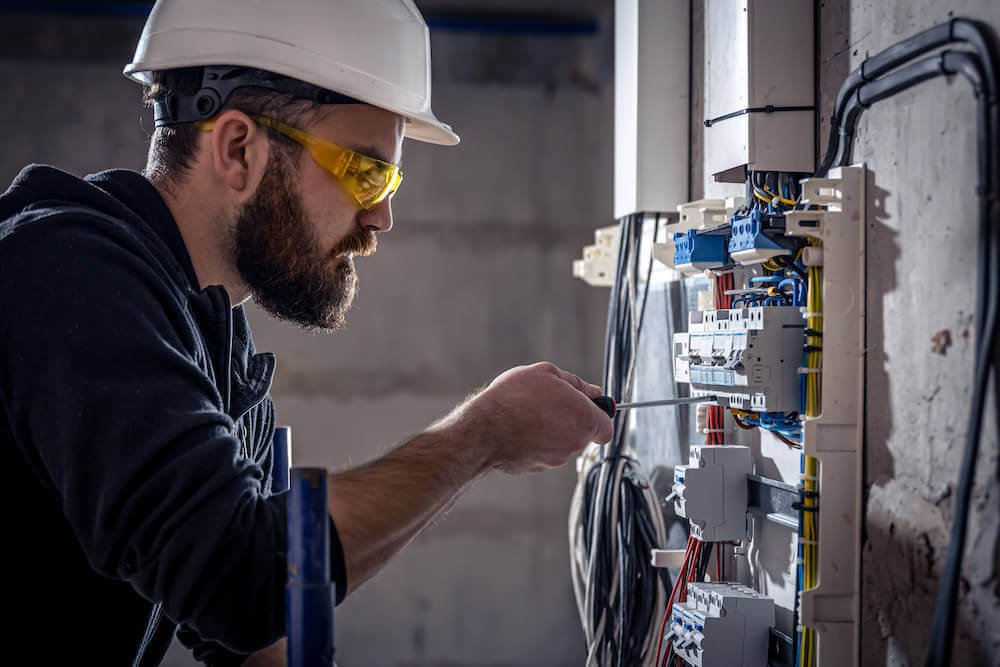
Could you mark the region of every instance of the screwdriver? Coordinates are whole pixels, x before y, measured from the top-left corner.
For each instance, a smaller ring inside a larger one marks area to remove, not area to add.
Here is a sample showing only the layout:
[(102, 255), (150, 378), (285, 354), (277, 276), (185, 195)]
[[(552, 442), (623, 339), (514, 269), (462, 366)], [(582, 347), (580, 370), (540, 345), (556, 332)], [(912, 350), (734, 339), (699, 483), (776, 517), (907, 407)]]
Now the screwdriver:
[(680, 398), (675, 398), (641, 402), (616, 403), (612, 397), (605, 395), (591, 400), (613, 420), (619, 410), (644, 407), (689, 404), (707, 402), (713, 402), (717, 400), (717, 396), (704, 396)]

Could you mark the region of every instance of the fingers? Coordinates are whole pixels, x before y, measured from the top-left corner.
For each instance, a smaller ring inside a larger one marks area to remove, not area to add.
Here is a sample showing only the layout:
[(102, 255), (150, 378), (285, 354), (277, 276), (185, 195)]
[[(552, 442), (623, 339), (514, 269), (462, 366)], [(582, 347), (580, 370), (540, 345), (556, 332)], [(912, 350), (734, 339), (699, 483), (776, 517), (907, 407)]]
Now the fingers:
[(593, 442), (600, 444), (606, 444), (611, 441), (614, 434), (614, 421), (602, 410), (595, 405), (593, 406), (599, 414), (594, 432)]
[[(599, 407), (589, 400), (590, 419), (593, 433), (593, 441), (603, 445), (613, 438), (614, 428), (613, 420)], [(550, 363), (544, 362), (540, 365), (544, 371), (553, 373), (590, 399), (594, 399), (603, 395), (602, 389), (598, 386), (584, 381), (575, 374), (565, 371)]]
[(552, 364), (550, 369), (559, 377), (590, 398), (596, 398), (602, 395), (602, 390), (599, 386), (586, 382), (574, 374), (563, 370)]

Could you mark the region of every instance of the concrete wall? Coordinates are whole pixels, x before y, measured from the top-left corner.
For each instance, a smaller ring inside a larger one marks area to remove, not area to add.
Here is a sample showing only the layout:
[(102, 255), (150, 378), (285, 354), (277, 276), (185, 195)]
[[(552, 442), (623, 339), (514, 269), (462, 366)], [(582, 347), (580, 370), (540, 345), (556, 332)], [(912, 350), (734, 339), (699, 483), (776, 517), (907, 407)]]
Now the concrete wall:
[[(593, 229), (611, 220), (612, 104), (610, 12), (589, 2), (584, 9), (605, 22), (599, 35), (568, 37), (434, 33), (434, 109), (462, 135), (462, 144), (452, 150), (409, 142), (404, 148), (406, 181), (394, 202), (395, 228), (381, 240), (378, 255), (359, 261), (360, 293), (345, 331), (329, 336), (308, 335), (251, 311), (258, 348), (276, 352), (279, 366), (273, 393), (280, 422), (292, 425), (295, 462), (339, 469), (368, 460), (441, 416), (471, 391), (512, 365), (548, 360), (598, 381), (607, 293), (571, 279), (571, 262), (592, 239)], [(497, 474), (482, 481), (380, 575), (336, 610), (338, 657), (340, 665), (568, 665), (581, 663), (584, 649), (569, 578), (566, 516), (575, 473), (569, 469), (517, 478)], [(0, 16), (0, 116), (5, 144), (0, 160), (0, 181), (7, 182), (28, 162), (48, 162), (80, 174), (113, 167), (142, 167), (151, 115), (140, 108), (138, 89), (120, 76), (142, 23), (135, 19)], [(167, 665), (194, 664), (176, 642)]]
[[(937, 79), (876, 105), (862, 116), (853, 156), (873, 171), (874, 196), (870, 201), (868, 237), (868, 341), (866, 463), (867, 515), (863, 562), (863, 662), (867, 665), (921, 664), (952, 521), (954, 491), (967, 427), (972, 365), (976, 235), (975, 102), (966, 81)], [(843, 76), (867, 57), (904, 38), (953, 16), (978, 18), (1000, 29), (1000, 5), (992, 0), (842, 1), (818, 3), (823, 31), (820, 46), (820, 103), (827, 116)], [(998, 526), (1000, 499), (995, 412), (990, 411), (980, 457), (963, 572), (954, 664), (1000, 665), (1000, 624)], [(948, 331), (953, 345), (941, 354), (933, 352), (931, 337), (942, 331)]]

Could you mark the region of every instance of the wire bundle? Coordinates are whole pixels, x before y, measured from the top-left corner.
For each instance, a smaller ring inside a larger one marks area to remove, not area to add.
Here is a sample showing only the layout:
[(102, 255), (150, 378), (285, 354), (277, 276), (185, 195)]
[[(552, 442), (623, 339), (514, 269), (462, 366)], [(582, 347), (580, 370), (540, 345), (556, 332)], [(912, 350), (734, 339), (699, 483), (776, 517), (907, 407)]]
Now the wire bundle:
[[(651, 549), (664, 547), (666, 540), (664, 521), (657, 499), (631, 448), (626, 443), (627, 419), (617, 418), (612, 441), (606, 446), (591, 444), (578, 461), (579, 477), (572, 501), (569, 519), (571, 567), (575, 596), (588, 647), (587, 665), (641, 665), (647, 663), (656, 634), (657, 615), (663, 606), (670, 583), (667, 571), (651, 565)], [(605, 391), (619, 403), (631, 397), (635, 378), (635, 358), (647, 299), (652, 262), (651, 256), (642, 301), (638, 302), (639, 266), (639, 247), (642, 237), (642, 216), (627, 216), (620, 221), (618, 262), (609, 305), (604, 361)]]
[[(857, 121), (863, 111), (873, 104), (937, 76), (961, 75), (970, 83), (977, 101), (978, 233), (977, 274), (979, 278), (976, 303), (976, 347), (971, 404), (966, 439), (955, 496), (954, 516), (948, 554), (938, 593), (929, 647), (925, 662), (928, 667), (950, 665), (953, 640), (959, 579), (965, 547), (969, 509), (975, 470), (981, 439), (983, 415), (988, 382), (992, 374), (996, 385), (1000, 341), (997, 330), (997, 307), (1000, 300), (1000, 110), (999, 56), (995, 36), (988, 26), (968, 19), (956, 18), (928, 29), (896, 44), (869, 58), (847, 76), (838, 93), (831, 118), (827, 153), (816, 174), (824, 177), (831, 166), (848, 166)], [(959, 50), (948, 49), (917, 60), (921, 56), (940, 47), (959, 45)]]
[[(818, 582), (818, 540), (817, 517), (818, 508), (817, 497), (817, 459), (803, 454), (801, 458), (802, 498), (799, 504), (799, 527), (797, 579), (799, 591), (814, 588)], [(815, 629), (799, 625), (796, 649), (796, 667), (810, 667), (816, 663), (816, 652)]]
[(807, 313), (806, 346), (804, 355), (805, 359), (804, 388), (804, 414), (808, 417), (817, 417), (820, 413), (821, 387), (820, 376), (823, 326), (822, 267), (813, 266), (808, 269), (807, 301), (806, 305)]

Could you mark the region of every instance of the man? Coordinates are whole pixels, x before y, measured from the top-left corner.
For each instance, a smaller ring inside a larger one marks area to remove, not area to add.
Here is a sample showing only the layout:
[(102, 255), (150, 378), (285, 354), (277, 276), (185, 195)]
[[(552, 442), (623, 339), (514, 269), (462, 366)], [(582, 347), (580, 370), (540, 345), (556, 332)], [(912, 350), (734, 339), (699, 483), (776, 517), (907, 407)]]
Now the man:
[[(160, 0), (151, 12), (128, 74), (144, 83), (157, 120), (144, 175), (117, 169), (80, 179), (50, 167), (28, 166), (0, 199), (0, 346), (7, 358), (0, 376), (0, 437), (10, 468), (6, 527), (21, 559), (10, 569), (4, 597), (15, 613), (5, 624), (7, 639), (31, 653), (22, 664), (157, 665), (176, 631), (206, 664), (236, 665), (284, 635), (285, 500), (269, 494), (274, 413), (268, 393), (275, 364), (273, 355), (256, 353), (242, 306), (250, 297), (272, 314), (310, 329), (333, 330), (343, 322), (357, 283), (353, 257), (374, 253), (377, 235), (392, 228), (390, 197), (398, 185), (403, 136), (449, 145), (459, 138), (430, 111), (427, 27), (410, 0), (302, 0), (268, 3), (227, 0)], [(338, 602), (374, 574), (475, 480), (493, 469), (518, 474), (562, 465), (588, 442), (610, 440), (612, 422), (591, 400), (600, 390), (549, 363), (510, 369), (427, 430), (380, 459), (329, 478), (333, 578)]]

